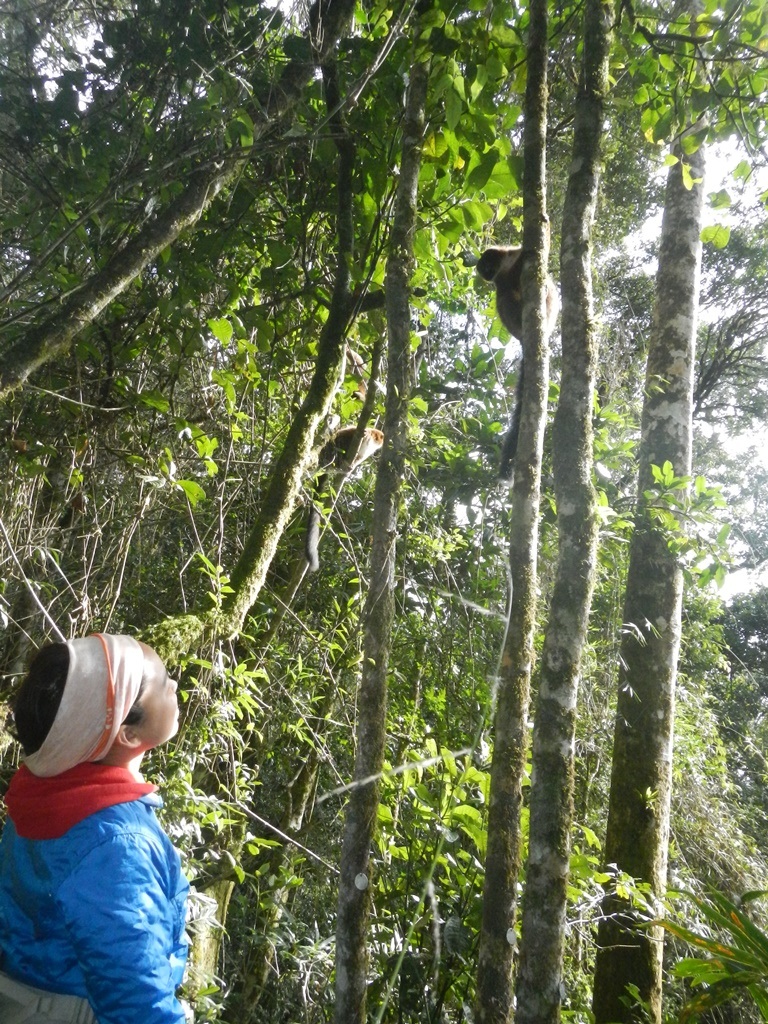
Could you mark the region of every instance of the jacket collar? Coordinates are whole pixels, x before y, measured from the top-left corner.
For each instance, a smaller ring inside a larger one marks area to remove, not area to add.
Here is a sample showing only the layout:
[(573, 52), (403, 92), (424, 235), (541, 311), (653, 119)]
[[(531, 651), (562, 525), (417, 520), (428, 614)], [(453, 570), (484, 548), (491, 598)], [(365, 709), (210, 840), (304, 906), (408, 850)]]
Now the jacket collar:
[(84, 763), (57, 775), (44, 778), (36, 777), (25, 765), (21, 766), (12, 779), (4, 800), (9, 815), (19, 836), (34, 840), (59, 838), (71, 828), (87, 817), (110, 806), (133, 801), (156, 791), (156, 786), (138, 781), (127, 769), (95, 763)]

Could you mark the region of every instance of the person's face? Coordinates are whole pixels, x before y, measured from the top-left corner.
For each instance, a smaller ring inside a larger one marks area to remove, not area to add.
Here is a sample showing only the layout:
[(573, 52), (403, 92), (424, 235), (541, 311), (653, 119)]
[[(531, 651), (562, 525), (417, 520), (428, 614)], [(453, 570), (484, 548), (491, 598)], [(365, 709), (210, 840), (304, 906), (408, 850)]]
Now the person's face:
[(179, 714), (177, 695), (177, 682), (169, 677), (167, 670), (157, 653), (146, 645), (142, 644), (144, 655), (144, 667), (142, 691), (138, 703), (144, 713), (141, 722), (128, 727), (140, 741), (143, 749), (148, 750), (167, 742), (177, 731)]

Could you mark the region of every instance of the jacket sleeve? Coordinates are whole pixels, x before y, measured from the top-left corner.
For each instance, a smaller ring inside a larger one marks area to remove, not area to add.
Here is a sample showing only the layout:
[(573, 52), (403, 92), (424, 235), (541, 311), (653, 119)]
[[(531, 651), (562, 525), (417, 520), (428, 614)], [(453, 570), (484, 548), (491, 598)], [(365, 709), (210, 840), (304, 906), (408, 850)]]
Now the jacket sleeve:
[(88, 997), (99, 1024), (125, 1024), (129, 1021), (144, 1024), (184, 1024), (185, 1014), (175, 994), (185, 950), (181, 943), (183, 891), (179, 895), (181, 872), (169, 860), (167, 852), (153, 836), (142, 833), (114, 835), (95, 847), (83, 858), (59, 889), (58, 898), (75, 952), (84, 976)]

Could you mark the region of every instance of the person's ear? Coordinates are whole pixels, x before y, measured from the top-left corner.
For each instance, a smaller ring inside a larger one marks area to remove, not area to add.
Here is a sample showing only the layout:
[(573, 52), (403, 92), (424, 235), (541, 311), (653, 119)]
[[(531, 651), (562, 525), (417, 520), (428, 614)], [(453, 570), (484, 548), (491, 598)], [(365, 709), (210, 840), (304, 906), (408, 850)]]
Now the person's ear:
[(133, 751), (141, 745), (142, 741), (136, 730), (135, 726), (123, 724), (118, 731), (117, 735), (112, 745), (113, 747), (118, 747), (127, 751)]

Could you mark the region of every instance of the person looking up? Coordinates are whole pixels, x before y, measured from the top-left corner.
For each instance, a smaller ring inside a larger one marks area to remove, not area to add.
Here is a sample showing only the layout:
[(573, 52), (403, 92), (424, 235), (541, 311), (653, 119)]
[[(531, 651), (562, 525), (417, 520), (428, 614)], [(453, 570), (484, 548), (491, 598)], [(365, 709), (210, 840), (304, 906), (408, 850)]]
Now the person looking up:
[(180, 857), (156, 819), (155, 809), (163, 803), (139, 772), (144, 753), (168, 741), (178, 729), (177, 685), (154, 650), (130, 636), (97, 634), (49, 646), (37, 652), (13, 705), (15, 729), (26, 756), (4, 796), (8, 815), (0, 845), (0, 1020), (46, 1021), (109, 1024), (185, 1024), (185, 1010), (175, 993), (183, 977), (188, 946), (184, 930), (188, 883), (181, 869)]

